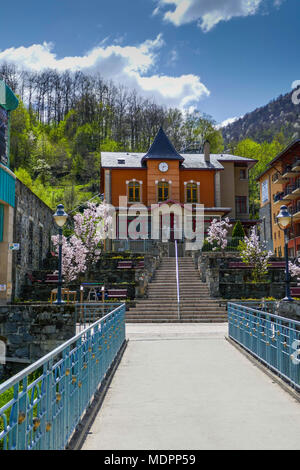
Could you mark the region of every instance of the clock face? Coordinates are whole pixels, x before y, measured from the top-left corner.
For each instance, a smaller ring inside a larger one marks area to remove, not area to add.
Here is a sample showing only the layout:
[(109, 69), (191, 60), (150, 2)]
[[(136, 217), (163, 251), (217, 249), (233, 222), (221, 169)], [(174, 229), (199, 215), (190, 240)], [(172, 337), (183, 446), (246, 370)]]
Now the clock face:
[(168, 170), (168, 164), (164, 162), (163, 162), (159, 164), (159, 170), (162, 172), (167, 172)]

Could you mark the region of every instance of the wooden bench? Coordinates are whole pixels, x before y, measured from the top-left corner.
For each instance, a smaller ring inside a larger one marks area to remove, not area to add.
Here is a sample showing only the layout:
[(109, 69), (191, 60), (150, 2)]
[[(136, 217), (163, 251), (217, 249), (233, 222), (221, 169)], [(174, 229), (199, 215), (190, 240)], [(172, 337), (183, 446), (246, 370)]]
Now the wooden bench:
[(108, 295), (108, 299), (115, 298), (126, 299), (127, 297), (127, 289), (108, 289), (107, 291)]
[(132, 269), (133, 267), (133, 262), (131, 261), (120, 261), (118, 264), (117, 269)]
[(45, 282), (49, 284), (50, 283), (56, 283), (57, 285), (58, 281), (58, 275), (56, 274), (47, 274), (46, 277)]
[(252, 265), (246, 265), (245, 263), (241, 262), (230, 262), (229, 264), (229, 268), (234, 268), (232, 269), (241, 268), (250, 268), (254, 266)]
[(300, 297), (300, 287), (291, 287), (290, 290), (291, 295), (296, 297)]
[(140, 260), (135, 267), (135, 269), (144, 269), (144, 260)]
[(29, 280), (32, 284), (38, 283), (42, 283), (43, 281), (40, 279), (35, 278), (31, 273), (27, 273), (27, 276)]
[[(229, 264), (229, 268), (234, 268), (232, 269), (239, 268), (237, 269), (244, 268), (253, 268), (253, 265), (251, 264), (246, 264), (242, 262), (230, 262)], [(285, 268), (285, 262), (269, 262), (268, 264), (270, 268)]]
[(275, 268), (284, 268), (286, 267), (286, 263), (284, 261), (282, 262), (272, 262), (268, 263), (270, 264), (270, 267)]

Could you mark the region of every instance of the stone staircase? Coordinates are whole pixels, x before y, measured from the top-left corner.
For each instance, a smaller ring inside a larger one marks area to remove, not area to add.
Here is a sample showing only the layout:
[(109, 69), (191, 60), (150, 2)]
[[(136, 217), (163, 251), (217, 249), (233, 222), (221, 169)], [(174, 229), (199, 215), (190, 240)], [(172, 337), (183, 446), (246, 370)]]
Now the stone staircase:
[(159, 268), (156, 272), (153, 280), (148, 287), (148, 298), (137, 300), (135, 308), (130, 309), (126, 314), (126, 323), (133, 323), (174, 322), (191, 323), (198, 323), (227, 322), (227, 314), (225, 308), (219, 306), (219, 302), (210, 297), (208, 286), (202, 282), (191, 258), (179, 258), (179, 273), (181, 305), (180, 310), (180, 321), (178, 317), (177, 290), (176, 275), (176, 265), (175, 258), (163, 258), (162, 262)]

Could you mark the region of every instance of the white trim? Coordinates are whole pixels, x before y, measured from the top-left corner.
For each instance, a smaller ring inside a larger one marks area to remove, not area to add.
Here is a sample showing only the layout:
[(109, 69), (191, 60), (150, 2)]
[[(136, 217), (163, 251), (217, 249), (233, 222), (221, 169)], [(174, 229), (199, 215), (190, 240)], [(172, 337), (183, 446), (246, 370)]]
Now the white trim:
[[(127, 189), (127, 194), (128, 204), (131, 204), (142, 203), (143, 199), (142, 188), (142, 183), (144, 182), (138, 181), (135, 179), (131, 179), (133, 180), (126, 181)], [(129, 201), (129, 185), (131, 182), (136, 183), (140, 185), (140, 200), (138, 201)]]

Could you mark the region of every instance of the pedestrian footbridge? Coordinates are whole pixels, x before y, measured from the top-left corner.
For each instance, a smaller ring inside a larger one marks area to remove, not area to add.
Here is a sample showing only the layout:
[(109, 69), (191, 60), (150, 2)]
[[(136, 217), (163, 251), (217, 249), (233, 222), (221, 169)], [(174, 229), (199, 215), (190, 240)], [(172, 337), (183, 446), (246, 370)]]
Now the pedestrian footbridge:
[[(228, 324), (189, 323), (181, 324), (128, 324), (125, 331), (124, 306), (117, 307), (110, 313), (86, 328), (60, 348), (0, 386), (0, 397), (8, 393), (7, 403), (0, 408), (0, 441), (3, 449), (63, 449), (74, 442), (74, 431), (84, 427), (85, 433), (79, 439), (83, 450), (143, 449), (147, 450), (244, 449), (300, 449), (300, 407), (297, 397), (300, 387), (299, 356), (300, 324), (245, 305), (228, 304)], [(113, 366), (116, 370), (101, 407), (89, 427), (79, 426), (93, 398), (98, 396), (97, 390), (105, 381)]]

